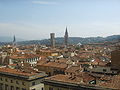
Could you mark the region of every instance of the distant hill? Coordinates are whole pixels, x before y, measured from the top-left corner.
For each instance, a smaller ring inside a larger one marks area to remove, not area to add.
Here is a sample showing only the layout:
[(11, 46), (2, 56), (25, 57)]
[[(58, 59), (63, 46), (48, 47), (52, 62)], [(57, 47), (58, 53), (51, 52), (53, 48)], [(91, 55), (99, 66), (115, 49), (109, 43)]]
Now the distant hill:
[[(76, 44), (81, 43), (82, 44), (95, 43), (109, 41), (115, 41), (120, 40), (120, 35), (111, 35), (113, 36), (103, 37), (89, 37), (85, 38), (79, 37), (69, 37), (69, 44)], [(43, 40), (35, 40), (27, 41), (19, 42), (19, 44), (41, 44), (50, 45), (50, 40), (49, 39), (45, 39)], [(63, 44), (64, 40), (64, 38), (63, 37), (59, 37), (54, 40), (56, 40), (56, 44)]]
[[(13, 41), (13, 37), (1, 36), (0, 37), (0, 42), (12, 42)], [(17, 38), (16, 37), (16, 41), (20, 42), (21, 41), (25, 41), (23, 39)]]
[[(118, 41), (119, 40), (120, 42), (120, 35), (111, 35), (113, 36), (103, 37), (89, 37), (85, 38), (79, 37), (69, 37), (69, 44), (76, 44), (81, 43), (82, 44), (95, 43), (109, 41)], [(16, 38), (16, 42), (17, 40), (18, 44), (22, 44), (26, 45), (31, 44), (41, 44), (50, 45), (50, 39), (36, 40), (32, 40), (26, 41), (22, 40), (24, 39)], [(11, 43), (13, 41), (13, 37), (0, 37), (0, 45), (3, 45)], [(64, 38), (62, 37), (57, 37), (56, 39), (55, 37), (56, 44), (63, 44), (64, 42)]]

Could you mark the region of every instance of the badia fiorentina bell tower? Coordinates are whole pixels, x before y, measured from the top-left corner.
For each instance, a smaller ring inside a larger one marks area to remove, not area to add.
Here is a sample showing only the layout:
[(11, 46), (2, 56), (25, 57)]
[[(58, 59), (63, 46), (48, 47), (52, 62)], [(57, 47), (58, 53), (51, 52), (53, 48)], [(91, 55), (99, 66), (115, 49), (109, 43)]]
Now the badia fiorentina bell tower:
[(68, 35), (67, 26), (66, 29), (64, 39), (64, 43), (66, 47), (68, 44)]

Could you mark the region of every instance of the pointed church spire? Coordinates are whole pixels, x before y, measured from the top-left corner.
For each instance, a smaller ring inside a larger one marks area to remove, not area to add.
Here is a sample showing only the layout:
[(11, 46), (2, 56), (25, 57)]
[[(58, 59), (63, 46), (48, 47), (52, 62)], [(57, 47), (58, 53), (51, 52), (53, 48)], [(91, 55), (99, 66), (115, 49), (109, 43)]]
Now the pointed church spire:
[(13, 46), (16, 46), (16, 39), (14, 34), (13, 41)]
[(67, 35), (68, 36), (67, 26), (66, 28), (65, 35)]
[(13, 43), (16, 42), (15, 34), (13, 38)]
[(68, 44), (68, 35), (67, 26), (66, 28), (64, 39), (65, 45), (66, 47)]

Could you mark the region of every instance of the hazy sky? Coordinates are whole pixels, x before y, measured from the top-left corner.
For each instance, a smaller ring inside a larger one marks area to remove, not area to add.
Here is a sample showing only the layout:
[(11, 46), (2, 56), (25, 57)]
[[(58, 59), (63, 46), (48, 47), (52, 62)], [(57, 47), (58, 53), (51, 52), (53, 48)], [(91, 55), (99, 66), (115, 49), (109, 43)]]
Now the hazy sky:
[(66, 26), (68, 27), (69, 36), (85, 37), (96, 36), (107, 36), (115, 34), (120, 34), (120, 0), (0, 0), (0, 36), (11, 36), (15, 35), (20, 38), (29, 40), (32, 39), (38, 39), (49, 38), (49, 33), (54, 32), (56, 33), (56, 37), (60, 37), (64, 36), (64, 34)]

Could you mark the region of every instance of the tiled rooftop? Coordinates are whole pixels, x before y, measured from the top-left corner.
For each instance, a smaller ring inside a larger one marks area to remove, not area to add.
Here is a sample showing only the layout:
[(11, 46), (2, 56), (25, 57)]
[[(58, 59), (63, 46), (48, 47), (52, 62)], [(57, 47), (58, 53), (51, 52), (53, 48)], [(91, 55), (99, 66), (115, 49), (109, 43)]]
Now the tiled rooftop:
[[(96, 86), (107, 87), (112, 88), (118, 90), (120, 90), (120, 75), (116, 75), (114, 76), (110, 77), (112, 78), (107, 78), (108, 81), (102, 83), (100, 83)], [(108, 79), (109, 79), (110, 80), (108, 80)]]
[(79, 66), (73, 66), (68, 68), (64, 71), (66, 72), (73, 73), (79, 72), (83, 69)]
[(38, 55), (32, 54), (22, 54), (24, 55), (20, 54), (22, 55), (13, 55), (9, 57), (12, 59), (22, 59), (33, 58), (40, 57)]
[(90, 81), (95, 79), (95, 78), (86, 73), (82, 73), (84, 72), (80, 73), (78, 74), (80, 75), (74, 75), (76, 76), (72, 75), (74, 76), (68, 75), (64, 75), (60, 74), (46, 78), (46, 80), (58, 81), (63, 82), (71, 83), (80, 84), (88, 84), (89, 82)]
[(4, 68), (0, 68), (0, 73), (11, 74), (24, 76), (30, 76), (38, 74), (36, 73), (27, 73), (16, 69)]
[(62, 68), (62, 69), (67, 68), (67, 64), (54, 62), (49, 62), (45, 64), (42, 65), (48, 67), (49, 67)]

